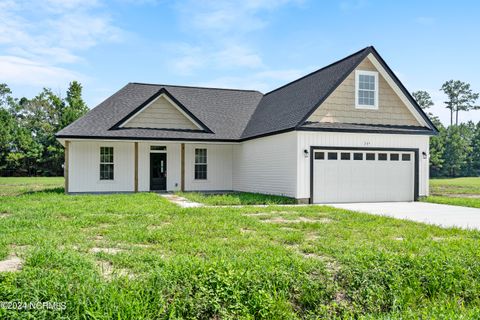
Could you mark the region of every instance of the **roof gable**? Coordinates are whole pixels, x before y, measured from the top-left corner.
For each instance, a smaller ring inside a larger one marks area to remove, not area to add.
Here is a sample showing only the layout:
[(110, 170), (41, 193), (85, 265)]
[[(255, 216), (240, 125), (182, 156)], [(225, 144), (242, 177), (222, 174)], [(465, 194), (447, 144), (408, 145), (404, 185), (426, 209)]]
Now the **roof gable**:
[(256, 109), (243, 133), (242, 138), (246, 139), (278, 132), (297, 129), (301, 127), (311, 115), (354, 70), (367, 56), (392, 87), (406, 104), (414, 116), (424, 126), (433, 133), (439, 132), (403, 85), (373, 47), (367, 47), (345, 58), (272, 91), (266, 94)]
[(124, 128), (144, 128), (167, 129), (192, 130), (204, 130), (211, 133), (211, 130), (199, 120), (185, 107), (181, 104), (164, 88), (162, 88), (133, 111), (116, 125), (113, 127)]
[[(388, 77), (385, 73), (376, 68), (372, 62), (375, 59), (370, 53), (326, 99), (308, 118), (306, 122), (341, 123), (366, 124), (408, 126), (427, 126), (419, 115), (415, 116), (416, 112), (414, 109), (407, 106), (408, 101), (404, 102), (398, 94), (385, 79), (383, 74)], [(378, 98), (378, 107), (373, 109), (359, 108), (356, 107), (356, 73), (360, 71), (375, 72), (378, 76), (378, 86), (377, 90)]]

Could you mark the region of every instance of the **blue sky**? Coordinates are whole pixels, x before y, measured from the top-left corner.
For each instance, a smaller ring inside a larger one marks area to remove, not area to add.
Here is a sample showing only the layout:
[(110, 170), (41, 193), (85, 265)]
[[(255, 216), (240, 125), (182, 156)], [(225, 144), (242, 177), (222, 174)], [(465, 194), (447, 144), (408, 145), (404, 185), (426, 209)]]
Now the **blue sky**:
[[(63, 93), (70, 80), (79, 80), (84, 86), (84, 97), (91, 108), (129, 82), (143, 82), (255, 89), (265, 92), (373, 44), (410, 91), (427, 90), (432, 94), (436, 105), (431, 111), (447, 122), (448, 112), (443, 105), (444, 97), (439, 90), (444, 80), (457, 79), (469, 82), (475, 91), (480, 91), (480, 18), (480, 3), (473, 1), (386, 1), (351, 0), (340, 1), (286, 0), (194, 1), (128, 0), (106, 1), (96, 0), (70, 0), (16, 1), (0, 0), (0, 82), (7, 82), (17, 96), (33, 96), (44, 86)], [(480, 121), (480, 110), (460, 115), (461, 120)]]

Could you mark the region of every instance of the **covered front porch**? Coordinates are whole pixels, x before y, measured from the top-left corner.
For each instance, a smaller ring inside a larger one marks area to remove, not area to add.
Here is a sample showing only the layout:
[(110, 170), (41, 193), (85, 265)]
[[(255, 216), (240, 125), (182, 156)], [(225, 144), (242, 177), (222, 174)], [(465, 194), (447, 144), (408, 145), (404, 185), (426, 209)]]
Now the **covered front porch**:
[[(71, 193), (91, 192), (95, 193), (110, 192), (182, 191), (220, 191), (233, 190), (232, 182), (233, 152), (234, 144), (215, 143), (150, 141), (69, 140), (64, 141), (66, 158), (65, 162), (66, 192)], [(110, 152), (113, 156), (109, 157), (108, 168), (114, 171), (106, 177), (101, 175), (103, 162), (102, 150)]]

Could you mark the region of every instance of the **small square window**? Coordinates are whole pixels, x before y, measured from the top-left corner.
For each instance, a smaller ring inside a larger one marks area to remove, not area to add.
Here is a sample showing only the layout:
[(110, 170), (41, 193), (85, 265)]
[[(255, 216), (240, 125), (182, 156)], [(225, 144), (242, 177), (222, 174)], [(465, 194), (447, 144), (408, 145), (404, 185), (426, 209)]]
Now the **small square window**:
[(366, 160), (375, 160), (375, 153), (366, 153)]
[(346, 152), (342, 152), (341, 155), (341, 160), (350, 160), (350, 153)]
[(409, 154), (402, 154), (402, 161), (410, 161), (411, 159), (411, 155)]
[(387, 159), (387, 153), (379, 153), (378, 156), (378, 160), (382, 161), (386, 161)]
[(323, 160), (325, 159), (325, 155), (324, 152), (315, 152), (315, 160)]
[(328, 152), (328, 160), (337, 160), (338, 155), (337, 152)]
[(399, 161), (399, 154), (393, 153), (391, 154), (390, 155), (390, 160), (393, 161)]
[(356, 160), (363, 160), (363, 153), (354, 153), (353, 155), (353, 159)]

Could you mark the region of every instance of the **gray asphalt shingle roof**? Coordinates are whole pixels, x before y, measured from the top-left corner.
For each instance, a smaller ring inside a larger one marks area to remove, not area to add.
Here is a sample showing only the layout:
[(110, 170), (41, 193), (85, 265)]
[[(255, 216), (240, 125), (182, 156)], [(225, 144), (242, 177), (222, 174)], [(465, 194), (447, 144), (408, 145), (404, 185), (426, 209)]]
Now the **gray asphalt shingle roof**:
[[(237, 141), (294, 129), (308, 129), (309, 125), (304, 125), (307, 118), (353, 70), (369, 53), (377, 54), (373, 47), (367, 47), (343, 59), (283, 86), (264, 95), (260, 92), (252, 90), (244, 90), (209, 88), (152, 84), (130, 83), (111, 96), (84, 116), (57, 133), (57, 138), (100, 138), (123, 139), (210, 140)], [(196, 118), (210, 130), (187, 130), (132, 128), (119, 128), (117, 124), (133, 113), (160, 91), (164, 90), (175, 99)], [(430, 128), (424, 128), (429, 132), (436, 132), (435, 128), (427, 118), (427, 122), (431, 124)], [(365, 127), (355, 128), (359, 130)]]

